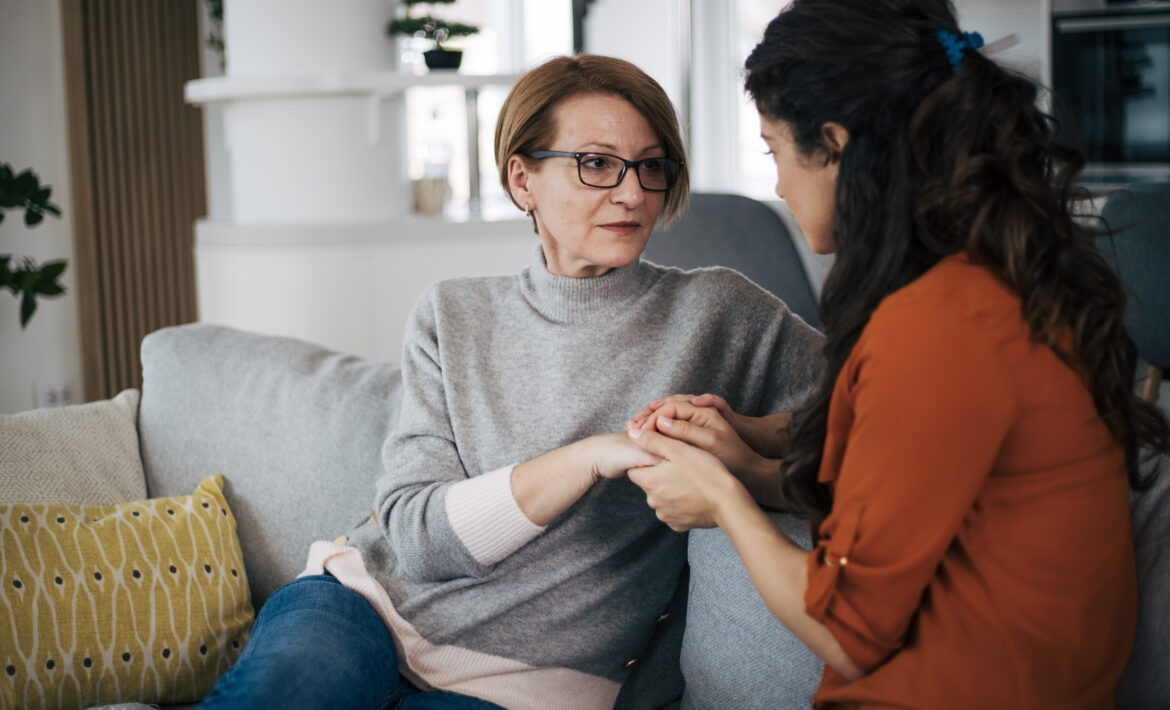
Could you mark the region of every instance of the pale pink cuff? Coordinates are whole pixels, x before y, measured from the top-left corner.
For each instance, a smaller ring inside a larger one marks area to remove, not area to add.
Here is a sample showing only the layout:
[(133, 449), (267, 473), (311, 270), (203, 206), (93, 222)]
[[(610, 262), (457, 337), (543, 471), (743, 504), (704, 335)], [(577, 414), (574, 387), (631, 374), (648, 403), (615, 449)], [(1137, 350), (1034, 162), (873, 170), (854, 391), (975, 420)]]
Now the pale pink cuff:
[(545, 527), (534, 524), (522, 511), (512, 493), (510, 478), (514, 466), (508, 466), (452, 484), (448, 489), (445, 500), (447, 516), (454, 532), (477, 562), (490, 567), (511, 554), (544, 531)]

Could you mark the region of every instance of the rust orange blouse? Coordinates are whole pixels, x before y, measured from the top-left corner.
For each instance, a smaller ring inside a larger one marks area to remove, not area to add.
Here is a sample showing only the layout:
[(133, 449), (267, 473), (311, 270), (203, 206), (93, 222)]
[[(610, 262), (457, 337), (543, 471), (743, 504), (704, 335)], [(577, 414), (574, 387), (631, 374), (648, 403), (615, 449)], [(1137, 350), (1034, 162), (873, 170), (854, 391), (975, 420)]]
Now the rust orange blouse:
[(1032, 342), (1017, 297), (990, 272), (960, 256), (946, 258), (913, 283), (888, 296), (875, 311), (835, 383), (820, 479), (833, 487), (834, 503), (808, 561), (807, 612), (826, 625), (845, 651), (867, 674), (852, 683), (828, 668), (813, 702), (816, 708), (1096, 709), (1112, 707), (1114, 689), (1129, 655), (1136, 622), (1136, 584), (1123, 453), (1103, 424), (1080, 377), (1045, 346)]

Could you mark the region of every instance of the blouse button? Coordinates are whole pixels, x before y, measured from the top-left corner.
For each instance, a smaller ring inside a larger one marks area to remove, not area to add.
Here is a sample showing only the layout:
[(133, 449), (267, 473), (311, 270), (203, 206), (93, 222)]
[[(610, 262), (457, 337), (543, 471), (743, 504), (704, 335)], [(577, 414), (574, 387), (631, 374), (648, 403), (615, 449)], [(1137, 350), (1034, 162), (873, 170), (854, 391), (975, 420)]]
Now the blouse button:
[(624, 664), (624, 668), (628, 669), (634, 665), (637, 661), (636, 657), (635, 659), (631, 659)]
[(657, 622), (661, 622), (665, 620), (670, 616), (670, 612), (664, 612), (658, 616), (656, 620)]

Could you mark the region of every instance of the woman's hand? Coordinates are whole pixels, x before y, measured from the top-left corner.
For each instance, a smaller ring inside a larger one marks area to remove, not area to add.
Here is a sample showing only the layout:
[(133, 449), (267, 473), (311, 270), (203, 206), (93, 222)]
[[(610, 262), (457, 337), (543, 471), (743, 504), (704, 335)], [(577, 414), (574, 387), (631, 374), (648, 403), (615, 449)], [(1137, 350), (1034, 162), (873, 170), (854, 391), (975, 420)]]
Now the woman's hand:
[(614, 433), (589, 437), (558, 448), (515, 466), (512, 471), (510, 481), (513, 496), (521, 510), (536, 525), (546, 525), (574, 504), (601, 478), (620, 478), (631, 468), (659, 463), (659, 458), (635, 445), (624, 433)]
[(621, 433), (595, 435), (580, 442), (585, 446), (594, 481), (603, 478), (621, 478), (630, 469), (654, 465), (662, 460), (658, 457), (646, 451), (631, 441), (629, 437)]
[[(747, 444), (714, 407), (697, 407), (677, 399), (666, 402), (643, 421), (640, 430), (655, 430), (667, 436), (691, 444), (714, 456), (734, 475), (740, 480), (759, 504), (770, 509), (783, 509), (785, 505), (780, 495), (781, 470), (779, 461), (764, 457)], [(764, 420), (742, 417), (746, 419)]]
[(714, 455), (682, 441), (673, 439), (648, 429), (633, 428), (628, 431), (629, 438), (647, 452), (661, 458), (660, 462), (655, 465), (630, 469), (627, 477), (645, 492), (648, 504), (660, 519), (673, 530), (681, 532), (696, 528), (710, 528), (720, 524), (720, 512), (736, 505), (755, 505), (745, 487)]
[(786, 453), (788, 442), (788, 428), (793, 415), (787, 411), (761, 417), (753, 417), (737, 414), (729, 405), (723, 397), (709, 393), (700, 395), (678, 394), (655, 400), (638, 412), (627, 424), (627, 430), (635, 427), (648, 428), (648, 421), (657, 410), (670, 403), (686, 403), (698, 407), (714, 408), (744, 442), (757, 453), (766, 458), (780, 459)]
[(693, 445), (715, 456), (735, 475), (742, 480), (751, 480), (759, 476), (762, 470), (769, 467), (769, 462), (746, 444), (717, 408), (711, 407), (699, 407), (680, 400), (673, 400), (665, 403), (644, 420), (639, 430), (656, 430), (665, 435)]

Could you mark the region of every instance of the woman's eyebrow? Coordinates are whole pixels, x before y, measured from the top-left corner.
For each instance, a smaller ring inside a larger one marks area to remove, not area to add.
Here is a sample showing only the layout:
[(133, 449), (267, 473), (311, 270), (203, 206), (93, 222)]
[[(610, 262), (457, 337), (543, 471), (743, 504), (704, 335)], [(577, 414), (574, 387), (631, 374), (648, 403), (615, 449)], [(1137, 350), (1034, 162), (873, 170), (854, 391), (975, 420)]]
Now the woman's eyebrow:
[[(596, 142), (590, 142), (582, 145), (580, 149), (592, 148), (596, 148), (616, 154), (618, 148), (611, 144)], [(641, 149), (634, 155), (643, 155), (650, 152), (657, 151), (662, 151), (662, 146), (656, 142)]]

